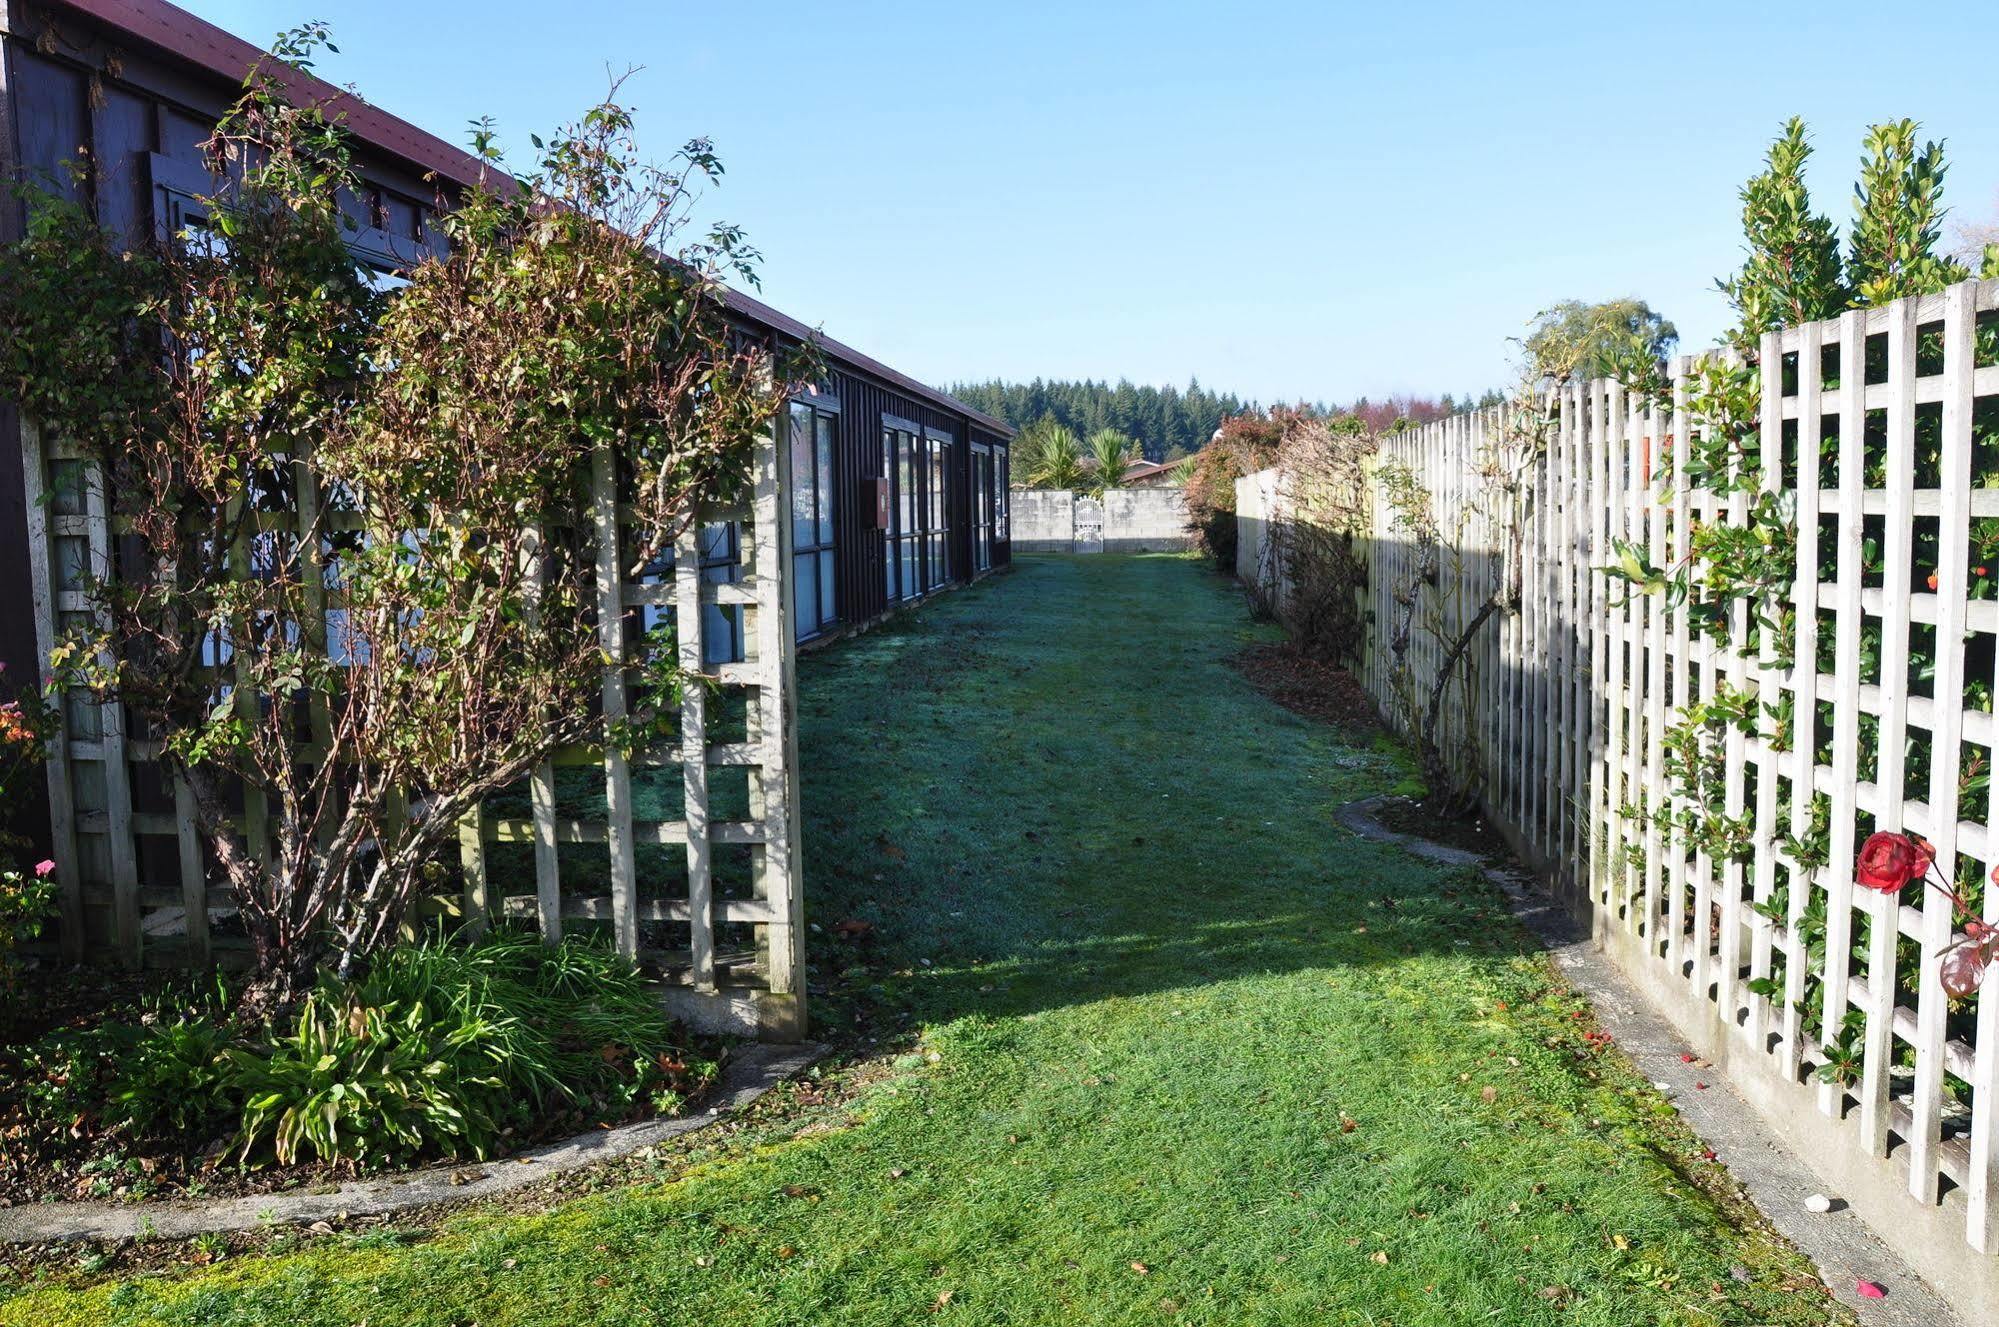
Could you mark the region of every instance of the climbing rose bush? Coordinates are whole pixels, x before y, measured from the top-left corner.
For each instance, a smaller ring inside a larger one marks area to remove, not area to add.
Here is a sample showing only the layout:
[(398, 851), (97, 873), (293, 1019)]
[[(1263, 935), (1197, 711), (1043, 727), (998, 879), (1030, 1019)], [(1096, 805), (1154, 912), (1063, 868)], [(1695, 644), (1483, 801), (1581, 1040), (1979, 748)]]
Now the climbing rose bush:
[[(1961, 895), (1937, 872), (1935, 845), (1914, 836), (1893, 832), (1876, 832), (1865, 841), (1856, 860), (1855, 882), (1861, 887), (1888, 895), (1896, 895), (1907, 885), (1924, 879), (1946, 897), (1953, 910), (1953, 917), (1965, 914), (1964, 933), (1946, 950), (1939, 964), (1939, 982), (1952, 997), (1965, 998), (1978, 990), (1999, 948), (1999, 930), (1970, 915), (1971, 909)], [(1994, 869), (1993, 882), (1999, 886), (1999, 868)]]

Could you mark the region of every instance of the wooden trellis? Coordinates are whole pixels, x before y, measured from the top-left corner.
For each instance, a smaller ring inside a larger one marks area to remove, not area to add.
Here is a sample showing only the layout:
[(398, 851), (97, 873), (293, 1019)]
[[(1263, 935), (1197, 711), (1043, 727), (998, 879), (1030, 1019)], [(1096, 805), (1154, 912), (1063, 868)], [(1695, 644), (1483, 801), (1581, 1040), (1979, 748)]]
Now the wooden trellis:
[[(750, 497), (738, 509), (710, 509), (677, 540), (670, 567), (632, 571), (629, 514), (618, 501), (616, 457), (603, 450), (595, 458), (586, 524), (595, 546), (598, 631), (605, 658), (601, 708), (609, 720), (626, 714), (630, 658), (646, 617), (667, 617), (675, 625), (682, 666), (711, 678), (716, 694), (689, 686), (675, 737), (631, 758), (615, 747), (560, 750), (529, 778), (524, 807), (493, 798), (461, 820), (462, 920), (474, 932), (498, 917), (531, 922), (552, 942), (573, 925), (608, 925), (619, 950), (660, 979), (668, 1002), (692, 1022), (784, 1040), (802, 1035), (805, 1026), (793, 645), (790, 598), (789, 450), (767, 436), (758, 441)], [(233, 899), (205, 858), (186, 788), (162, 789), (151, 744), (128, 737), (122, 708), (79, 691), (66, 697), (60, 731), (48, 746), (48, 790), (60, 899), (60, 941), (70, 955), (106, 954), (129, 966), (240, 961), (247, 942), (227, 932)], [(116, 530), (94, 462), (29, 425), (22, 431), (36, 632), (44, 656), (70, 627), (95, 612), (87, 585), (114, 573)], [(284, 507), (263, 528), (311, 527), (319, 498), (307, 463), (295, 459)], [(532, 893), (507, 893), (495, 857), (523, 849)], [(703, 532), (740, 550), (719, 575), (704, 567)], [(252, 794), (242, 812), (247, 843), (261, 839), (261, 810)], [(711, 815), (717, 778), (726, 781), (727, 818)], [(678, 794), (678, 813), (646, 815), (642, 801), (664, 808)], [(651, 851), (680, 848), (684, 869)], [(307, 626), (325, 649), (326, 620)]]
[[(1697, 522), (1743, 523), (1753, 494), (1714, 495), (1689, 476), (1693, 359), (1673, 364), (1669, 395), (1650, 403), (1609, 382), (1569, 385), (1554, 398), (1554, 426), (1533, 451), (1517, 521), (1504, 520), (1479, 476), (1496, 450), (1517, 444), (1523, 420), (1504, 409), (1466, 414), (1388, 438), (1380, 454), (1417, 478), (1432, 520), (1461, 552), (1425, 563), (1385, 486), (1377, 486), (1364, 681), (1394, 723), (1409, 727), (1408, 694), (1427, 694), (1451, 634), (1515, 571), (1518, 599), (1472, 645), (1464, 700), (1446, 716), (1445, 743), (1468, 754), (1490, 814), (1523, 853), (1591, 916), (1600, 941), (1702, 1047), (1941, 1284), (1995, 1283), (1990, 1261), (1966, 1274), (1962, 1240), (1986, 1255), (1999, 1250), (1999, 977), (1954, 1011), (1936, 971), (1955, 935), (1949, 902), (1933, 889), (1897, 899), (1854, 887), (1854, 854), (1870, 830), (1910, 830), (1932, 842), (1948, 874), (1985, 883), (1999, 863), (1999, 723), (1994, 714), (1998, 565), (1975, 574), (1999, 533), (1999, 489), (1971, 486), (1999, 457), (1999, 282), (1973, 282), (1763, 338), (1761, 488), (1796, 513), (1795, 578), (1765, 609), (1791, 608), (1787, 641), (1766, 630), (1749, 652), (1706, 639), (1687, 613), (1605, 574), (1616, 540), (1641, 547), (1663, 569), (1685, 558)], [(1680, 814), (1690, 809), (1666, 773), (1666, 737), (1688, 707), (1730, 688), (1753, 698), (1755, 732), (1729, 727), (1720, 747), (1720, 812), (1744, 826), (1748, 848), (1716, 861), (1690, 841)], [(1826, 961), (1816, 1009), (1824, 1038), (1806, 1033), (1807, 950), (1822, 918)], [(1858, 1064), (1842, 1082), (1816, 1072), (1850, 1018)], [(1402, 662), (1389, 649), (1402, 594), (1427, 577)], [(1800, 862), (1794, 844), (1813, 838), (1815, 813), (1831, 831), (1824, 865)], [(1999, 886), (1981, 884), (1983, 921), (1999, 923)], [(1939, 440), (1940, 463), (1918, 460), (1918, 430)], [(1731, 639), (1749, 640), (1747, 603), (1735, 604)]]

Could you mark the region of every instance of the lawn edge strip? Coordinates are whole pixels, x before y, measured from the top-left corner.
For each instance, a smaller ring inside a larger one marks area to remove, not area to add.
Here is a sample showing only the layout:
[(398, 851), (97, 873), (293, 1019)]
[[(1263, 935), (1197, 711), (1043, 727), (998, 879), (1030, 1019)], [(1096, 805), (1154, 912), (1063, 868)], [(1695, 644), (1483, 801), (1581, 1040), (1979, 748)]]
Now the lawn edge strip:
[(495, 1161), (460, 1163), (352, 1181), (325, 1190), (136, 1204), (76, 1203), (40, 1204), (0, 1210), (0, 1244), (23, 1244), (84, 1240), (171, 1239), (364, 1216), (389, 1216), (428, 1206), (496, 1197), (708, 1128), (731, 1118), (778, 1085), (803, 1071), (828, 1053), (823, 1043), (751, 1044), (722, 1069), (701, 1113), (592, 1130)]

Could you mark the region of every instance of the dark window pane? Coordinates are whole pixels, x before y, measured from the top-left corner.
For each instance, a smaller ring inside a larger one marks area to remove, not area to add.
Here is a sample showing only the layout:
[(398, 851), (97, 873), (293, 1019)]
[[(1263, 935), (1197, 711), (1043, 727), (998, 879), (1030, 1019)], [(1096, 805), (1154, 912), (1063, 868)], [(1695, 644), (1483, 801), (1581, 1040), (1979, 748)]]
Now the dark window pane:
[(833, 476), (834, 420), (831, 415), (817, 414), (816, 419), (815, 447), (818, 503), (817, 543), (827, 545), (834, 541), (833, 524)]

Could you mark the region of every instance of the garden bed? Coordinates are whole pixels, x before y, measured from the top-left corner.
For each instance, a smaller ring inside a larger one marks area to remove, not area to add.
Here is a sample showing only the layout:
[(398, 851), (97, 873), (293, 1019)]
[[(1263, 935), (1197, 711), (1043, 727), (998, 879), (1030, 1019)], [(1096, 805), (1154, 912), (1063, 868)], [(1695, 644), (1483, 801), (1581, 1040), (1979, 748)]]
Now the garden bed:
[(1374, 819), (1385, 828), (1399, 834), (1411, 835), (1433, 843), (1489, 857), (1505, 853), (1505, 845), (1498, 833), (1481, 817), (1462, 819), (1440, 816), (1420, 801), (1411, 798), (1390, 796), (1374, 809)]
[(1381, 727), (1372, 701), (1359, 682), (1344, 668), (1306, 656), (1292, 641), (1251, 646), (1233, 657), (1234, 666), (1260, 691), (1290, 711), (1328, 722), (1354, 733), (1370, 733)]
[(0, 1206), (97, 1199), (136, 1202), (320, 1190), (364, 1174), (424, 1163), (495, 1160), (583, 1130), (686, 1113), (700, 1106), (727, 1050), (719, 1041), (692, 1039), (659, 1009), (650, 989), (600, 946), (571, 944), (544, 951), (537, 941), (503, 934), (470, 947), (438, 939), (398, 947), (350, 987), (323, 983), (275, 1028), (246, 1028), (230, 1018), (231, 991), (213, 980), (128, 976), (87, 968), (51, 968), (25, 973), (17, 1004), (25, 1012), (0, 1052)]

